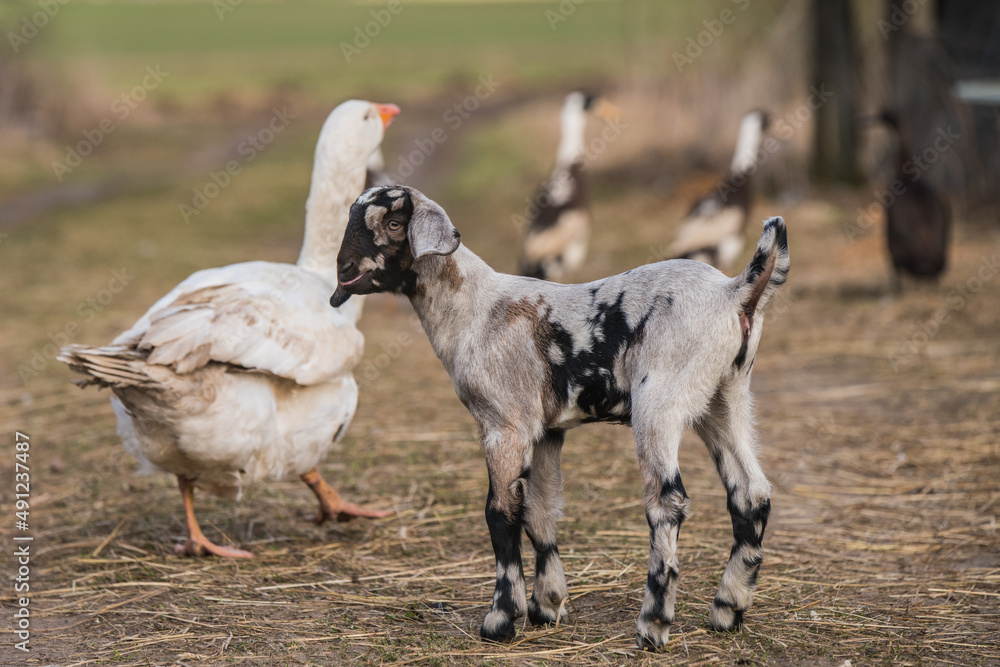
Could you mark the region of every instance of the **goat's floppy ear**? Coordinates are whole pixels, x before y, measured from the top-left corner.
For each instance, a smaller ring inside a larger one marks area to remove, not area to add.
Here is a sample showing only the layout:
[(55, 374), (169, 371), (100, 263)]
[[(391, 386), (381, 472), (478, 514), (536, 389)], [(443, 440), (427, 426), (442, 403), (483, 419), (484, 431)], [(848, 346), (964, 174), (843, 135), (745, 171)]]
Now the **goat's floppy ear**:
[(414, 189), (408, 188), (413, 207), (408, 229), (408, 238), (412, 254), (415, 260), (430, 254), (449, 255), (456, 251), (461, 241), (460, 234), (454, 227), (442, 207)]

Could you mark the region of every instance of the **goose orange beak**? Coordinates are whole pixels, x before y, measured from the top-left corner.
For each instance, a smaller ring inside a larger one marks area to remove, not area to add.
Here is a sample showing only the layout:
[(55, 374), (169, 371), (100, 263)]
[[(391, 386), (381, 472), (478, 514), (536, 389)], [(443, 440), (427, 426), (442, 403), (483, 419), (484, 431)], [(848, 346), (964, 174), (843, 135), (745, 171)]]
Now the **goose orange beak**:
[(375, 104), (375, 106), (383, 123), (383, 129), (388, 128), (395, 116), (399, 114), (401, 110), (396, 104)]
[(594, 113), (601, 119), (609, 122), (617, 120), (620, 116), (620, 112), (617, 107), (605, 98), (601, 98), (597, 100), (594, 109)]

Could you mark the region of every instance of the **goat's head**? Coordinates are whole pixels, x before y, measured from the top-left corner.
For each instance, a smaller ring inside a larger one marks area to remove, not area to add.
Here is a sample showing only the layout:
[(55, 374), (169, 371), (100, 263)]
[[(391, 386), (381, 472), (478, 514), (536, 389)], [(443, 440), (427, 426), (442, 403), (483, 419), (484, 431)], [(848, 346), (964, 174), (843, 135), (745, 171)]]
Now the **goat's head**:
[(460, 236), (441, 207), (413, 188), (402, 186), (383, 186), (366, 190), (351, 207), (348, 224), (338, 257), (338, 286), (330, 301), (332, 306), (339, 307), (353, 295), (383, 292), (404, 292), (415, 287), (419, 260), (428, 255), (450, 255), (460, 246)]

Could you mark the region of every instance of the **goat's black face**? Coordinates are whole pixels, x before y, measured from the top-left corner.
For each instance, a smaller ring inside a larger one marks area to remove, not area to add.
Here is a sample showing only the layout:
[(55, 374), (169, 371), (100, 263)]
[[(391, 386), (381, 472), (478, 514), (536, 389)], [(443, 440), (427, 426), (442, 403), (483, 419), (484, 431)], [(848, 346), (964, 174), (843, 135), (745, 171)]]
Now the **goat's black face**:
[(366, 190), (351, 207), (348, 224), (338, 258), (338, 286), (329, 303), (337, 308), (354, 295), (389, 292), (411, 295), (416, 286), (417, 276), (413, 266), (416, 260), (427, 254), (449, 254), (457, 249), (461, 239), (442, 208), (417, 191), (404, 186), (384, 186)]
[(362, 194), (350, 208), (349, 221), (338, 257), (338, 287), (331, 299), (331, 306), (340, 307), (352, 294), (367, 294), (383, 292), (401, 292), (414, 285), (416, 276), (411, 268), (413, 259), (409, 249), (407, 229), (413, 210), (412, 198), (402, 188), (383, 187), (371, 189)]

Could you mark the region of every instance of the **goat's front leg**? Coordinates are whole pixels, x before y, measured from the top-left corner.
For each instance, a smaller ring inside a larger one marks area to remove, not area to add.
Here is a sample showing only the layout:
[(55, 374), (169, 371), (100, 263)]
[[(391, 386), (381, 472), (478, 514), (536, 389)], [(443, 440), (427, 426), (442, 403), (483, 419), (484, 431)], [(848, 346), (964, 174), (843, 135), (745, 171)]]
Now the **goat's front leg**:
[(569, 617), (564, 605), (569, 593), (556, 541), (556, 523), (561, 513), (562, 499), (562, 477), (560, 467), (560, 457), (564, 436), (564, 430), (548, 431), (534, 446), (531, 473), (528, 478), (526, 501), (524, 507), (524, 523), (535, 552), (535, 575), (532, 595), (528, 603), (528, 618), (533, 625), (541, 625), (558, 622)]
[(481, 627), (481, 635), (484, 639), (500, 642), (510, 642), (517, 632), (513, 621), (526, 613), (526, 591), (521, 554), (521, 536), (523, 524), (523, 510), (530, 467), (526, 465), (527, 446), (516, 439), (504, 438), (492, 442), (488, 438), (484, 444), (490, 481), (489, 491), (485, 513), (496, 561), (497, 578), (491, 609), (486, 616)]
[(762, 541), (770, 511), (770, 486), (757, 459), (748, 377), (741, 377), (723, 386), (713, 399), (706, 415), (695, 424), (695, 429), (704, 440), (715, 461), (718, 472), (727, 490), (727, 505), (732, 521), (734, 540), (729, 560), (709, 613), (709, 625), (716, 630), (729, 631), (738, 629), (743, 623), (744, 613), (751, 605), (763, 556)]
[(664, 646), (669, 638), (669, 628), (674, 619), (679, 573), (677, 550), (680, 527), (687, 515), (689, 503), (679, 471), (677, 454), (683, 429), (681, 424), (669, 423), (660, 413), (658, 424), (654, 425), (633, 422), (638, 455), (644, 486), (644, 502), (650, 533), (650, 549), (647, 580), (641, 612), (638, 619), (636, 641), (639, 648), (654, 651)]

